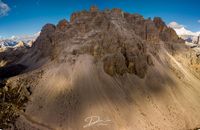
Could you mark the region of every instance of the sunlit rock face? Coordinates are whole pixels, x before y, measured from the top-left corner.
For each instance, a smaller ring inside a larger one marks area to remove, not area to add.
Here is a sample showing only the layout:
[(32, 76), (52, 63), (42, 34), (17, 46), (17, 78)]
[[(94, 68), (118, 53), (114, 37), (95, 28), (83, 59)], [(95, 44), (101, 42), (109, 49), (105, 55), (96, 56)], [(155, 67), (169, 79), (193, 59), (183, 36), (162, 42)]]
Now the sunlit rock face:
[(57, 26), (58, 29), (63, 30), (67, 27), (68, 27), (69, 23), (66, 19), (64, 19), (60, 21)]
[[(42, 30), (40, 35), (35, 44), (38, 49), (44, 49), (40, 52), (45, 56), (58, 57), (59, 53), (64, 53), (62, 49), (68, 46), (78, 44), (81, 46), (74, 51), (78, 54), (88, 54), (95, 55), (98, 59), (103, 61), (104, 65), (105, 72), (113, 76), (118, 74), (122, 75), (126, 73), (133, 73), (142, 78), (144, 78), (150, 64), (148, 63), (151, 59), (150, 53), (147, 48), (147, 43), (157, 44), (161, 41), (168, 42), (169, 45), (173, 42), (184, 42), (180, 40), (173, 29), (167, 27), (161, 18), (156, 17), (154, 20), (148, 19), (144, 19), (141, 15), (125, 13), (120, 9), (115, 8), (111, 10), (99, 11), (97, 7), (93, 6), (89, 11), (84, 11), (73, 13), (71, 17), (69, 22), (66, 20), (61, 20), (56, 26), (49, 24), (45, 25)], [(118, 60), (122, 62), (122, 64), (118, 65)]]
[(159, 32), (160, 38), (161, 39), (166, 42), (170, 42), (168, 41), (174, 42), (178, 42), (182, 43), (185, 41), (181, 39), (180, 39), (178, 35), (176, 33), (172, 28), (166, 26), (166, 25), (162, 20), (161, 18), (157, 17), (155, 17), (153, 21), (155, 24)]

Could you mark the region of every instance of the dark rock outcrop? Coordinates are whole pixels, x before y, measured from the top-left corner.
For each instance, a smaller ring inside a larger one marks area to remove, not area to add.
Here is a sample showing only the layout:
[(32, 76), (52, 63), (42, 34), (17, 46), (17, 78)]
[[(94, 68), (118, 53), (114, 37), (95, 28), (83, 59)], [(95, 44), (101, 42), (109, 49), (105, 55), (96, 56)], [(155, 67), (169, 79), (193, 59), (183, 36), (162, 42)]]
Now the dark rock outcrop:
[(197, 39), (196, 45), (197, 44), (199, 44), (200, 46), (200, 34)]
[(27, 67), (23, 65), (19, 64), (13, 64), (15, 65), (11, 65), (3, 67), (0, 68), (0, 79), (8, 78), (14, 76), (15, 76), (23, 72)]

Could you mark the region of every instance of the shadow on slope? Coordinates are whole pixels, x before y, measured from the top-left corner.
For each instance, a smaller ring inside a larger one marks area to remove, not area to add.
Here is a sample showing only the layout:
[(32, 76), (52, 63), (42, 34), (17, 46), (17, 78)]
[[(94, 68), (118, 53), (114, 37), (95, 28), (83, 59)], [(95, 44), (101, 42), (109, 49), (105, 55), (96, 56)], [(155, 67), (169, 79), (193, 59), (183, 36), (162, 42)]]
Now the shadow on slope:
[[(143, 98), (147, 98), (151, 97), (150, 94), (154, 94), (161, 93), (165, 90), (165, 85), (174, 86), (174, 83), (167, 74), (168, 73), (155, 72), (156, 69), (152, 68), (151, 75), (148, 76), (146, 80), (138, 78), (137, 76), (128, 74), (121, 76), (112, 77), (106, 74), (98, 65), (94, 64), (90, 57), (85, 56), (80, 59), (73, 69), (73, 73), (69, 76), (64, 73), (67, 66), (63, 65), (60, 69), (58, 65), (57, 67), (59, 71), (48, 76), (45, 80), (42, 88), (38, 87), (36, 91), (34, 91), (35, 95), (34, 94), (32, 98), (33, 100), (29, 107), (28, 106), (27, 112), (40, 122), (44, 123), (46, 125), (50, 125), (54, 128), (66, 128), (81, 129), (84, 124), (84, 120), (87, 116), (91, 116), (94, 114), (105, 116), (109, 116), (114, 121), (121, 120), (122, 122), (127, 119), (131, 117), (128, 112), (131, 105), (137, 105), (136, 101), (143, 102)], [(148, 86), (150, 86), (150, 90), (154, 93), (148, 92)], [(123, 114), (127, 116), (123, 118)], [(48, 82), (52, 82), (49, 85)], [(115, 123), (115, 128), (117, 125)]]

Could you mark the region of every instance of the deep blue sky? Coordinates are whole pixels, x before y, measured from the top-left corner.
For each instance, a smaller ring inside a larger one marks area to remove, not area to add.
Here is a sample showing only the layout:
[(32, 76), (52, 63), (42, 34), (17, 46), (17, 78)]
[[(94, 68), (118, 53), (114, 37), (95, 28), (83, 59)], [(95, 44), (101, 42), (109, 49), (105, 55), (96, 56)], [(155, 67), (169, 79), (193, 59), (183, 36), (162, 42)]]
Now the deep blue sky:
[(200, 20), (200, 0), (0, 0), (2, 2), (9, 6), (10, 10), (6, 16), (0, 16), (0, 36), (9, 37), (13, 35), (17, 35), (32, 34), (38, 32), (44, 24), (48, 23), (52, 23), (56, 24), (59, 20), (64, 18), (69, 19), (72, 12), (85, 9), (89, 9), (90, 5), (96, 5), (101, 9), (118, 7), (116, 8), (122, 8), (124, 11), (132, 13), (139, 13), (146, 17), (151, 17), (158, 16), (162, 17), (165, 21), (167, 23), (174, 21), (184, 25), (189, 29), (193, 31), (200, 31), (200, 23), (197, 21)]

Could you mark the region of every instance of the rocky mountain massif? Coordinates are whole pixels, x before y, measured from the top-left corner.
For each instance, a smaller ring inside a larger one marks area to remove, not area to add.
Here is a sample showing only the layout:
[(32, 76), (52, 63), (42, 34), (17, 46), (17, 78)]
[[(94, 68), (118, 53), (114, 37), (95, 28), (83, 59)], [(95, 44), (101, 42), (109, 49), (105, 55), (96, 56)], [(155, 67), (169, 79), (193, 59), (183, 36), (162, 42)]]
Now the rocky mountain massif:
[[(79, 130), (83, 129), (92, 130), (147, 130), (151, 129), (156, 130), (176, 130), (197, 129), (200, 125), (200, 56), (193, 50), (185, 45), (183, 40), (177, 36), (176, 32), (171, 28), (167, 27), (161, 18), (157, 17), (153, 19), (144, 19), (140, 14), (130, 14), (118, 9), (99, 11), (97, 7), (91, 7), (90, 11), (84, 11), (73, 13), (71, 17), (70, 21), (62, 20), (56, 25), (50, 24), (46, 24), (43, 28), (40, 35), (34, 43), (32, 47), (25, 53), (12, 62), (2, 65), (0, 78), (2, 79), (1, 88), (1, 107), (0, 126), (8, 129), (51, 130)], [(10, 75), (5, 75), (16, 70), (21, 70)], [(4, 59), (5, 62), (10, 59)]]

